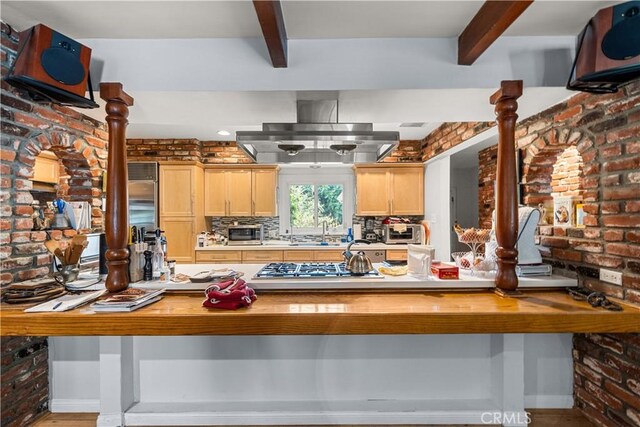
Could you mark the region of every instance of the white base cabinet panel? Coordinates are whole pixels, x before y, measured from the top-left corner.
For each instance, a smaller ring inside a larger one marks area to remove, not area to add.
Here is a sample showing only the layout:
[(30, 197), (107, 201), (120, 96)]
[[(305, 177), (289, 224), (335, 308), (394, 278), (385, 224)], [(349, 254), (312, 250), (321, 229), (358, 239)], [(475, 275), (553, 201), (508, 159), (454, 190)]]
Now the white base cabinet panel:
[[(510, 418), (503, 425), (526, 425), (525, 408), (571, 408), (573, 375), (570, 334), (497, 334), (490, 335), (266, 336), (156, 337), (103, 337), (51, 338), (52, 412), (81, 412), (99, 406), (99, 426), (134, 425), (204, 425), (371, 424), (481, 424), (503, 413)], [(80, 374), (89, 374), (80, 382)]]

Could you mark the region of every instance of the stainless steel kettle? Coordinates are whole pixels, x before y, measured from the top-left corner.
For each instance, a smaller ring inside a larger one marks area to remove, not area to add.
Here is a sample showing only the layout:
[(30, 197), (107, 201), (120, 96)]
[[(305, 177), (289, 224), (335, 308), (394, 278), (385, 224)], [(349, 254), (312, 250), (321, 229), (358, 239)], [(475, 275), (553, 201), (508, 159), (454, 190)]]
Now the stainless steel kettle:
[(351, 252), (351, 246), (357, 243), (370, 244), (371, 242), (367, 240), (355, 240), (348, 244), (346, 251), (343, 254), (345, 261), (346, 265), (346, 269), (355, 275), (363, 275), (373, 270), (373, 267), (370, 259), (365, 253), (361, 251), (354, 253)]

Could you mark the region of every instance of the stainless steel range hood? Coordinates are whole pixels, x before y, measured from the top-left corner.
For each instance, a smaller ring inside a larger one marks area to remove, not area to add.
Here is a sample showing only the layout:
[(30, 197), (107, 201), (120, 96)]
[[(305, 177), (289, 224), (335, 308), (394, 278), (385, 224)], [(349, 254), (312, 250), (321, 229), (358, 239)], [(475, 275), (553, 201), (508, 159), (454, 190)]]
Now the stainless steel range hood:
[(240, 131), (236, 133), (236, 140), (240, 148), (257, 163), (367, 163), (381, 161), (397, 146), (399, 139), (399, 132), (373, 132), (373, 123), (338, 123), (338, 100), (297, 100), (298, 123), (263, 123), (263, 131)]

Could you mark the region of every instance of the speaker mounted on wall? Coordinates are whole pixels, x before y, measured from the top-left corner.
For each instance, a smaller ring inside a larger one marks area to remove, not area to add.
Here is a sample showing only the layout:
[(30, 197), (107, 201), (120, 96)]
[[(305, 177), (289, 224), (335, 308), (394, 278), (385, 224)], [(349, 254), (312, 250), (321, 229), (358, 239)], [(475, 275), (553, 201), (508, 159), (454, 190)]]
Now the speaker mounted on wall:
[[(64, 35), (42, 24), (39, 24), (20, 33), (17, 58), (5, 78), (10, 84), (28, 91), (34, 98), (68, 106), (73, 106), (83, 108), (97, 108), (98, 104), (94, 101), (89, 72), (89, 68), (91, 56), (91, 49)], [(89, 89), (90, 99), (85, 98), (85, 92)]]
[(607, 93), (616, 92), (620, 86), (640, 78), (640, 1), (630, 1), (618, 5), (602, 9), (590, 20), (578, 37), (576, 54), (567, 88), (581, 91), (599, 93)]

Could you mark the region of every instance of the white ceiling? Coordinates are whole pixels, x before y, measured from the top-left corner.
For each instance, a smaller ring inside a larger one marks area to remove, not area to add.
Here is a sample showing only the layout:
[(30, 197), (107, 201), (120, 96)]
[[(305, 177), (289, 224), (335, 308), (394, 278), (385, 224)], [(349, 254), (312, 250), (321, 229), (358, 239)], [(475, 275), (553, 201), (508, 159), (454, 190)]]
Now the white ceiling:
[[(1, 17), (4, 21), (22, 30), (38, 23), (44, 23), (71, 37), (82, 38), (236, 38), (258, 37), (262, 35), (252, 2), (247, 0), (227, 1), (42, 1), (2, 1)], [(283, 0), (283, 14), (289, 39), (348, 38), (455, 37), (459, 35), (484, 2), (481, 1), (313, 1)], [(533, 35), (576, 35), (592, 15), (599, 9), (620, 2), (604, 1), (570, 1), (536, 0), (504, 34), (510, 36)]]

